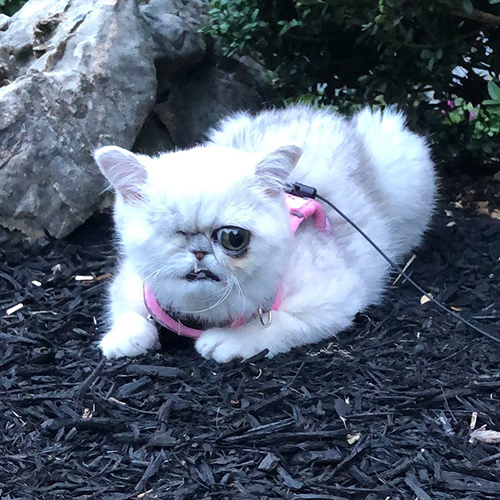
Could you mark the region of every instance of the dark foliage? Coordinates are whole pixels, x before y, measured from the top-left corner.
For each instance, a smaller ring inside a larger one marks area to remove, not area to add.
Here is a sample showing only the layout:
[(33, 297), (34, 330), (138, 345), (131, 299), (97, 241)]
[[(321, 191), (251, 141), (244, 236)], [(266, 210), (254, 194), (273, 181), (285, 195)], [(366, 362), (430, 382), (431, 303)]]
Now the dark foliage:
[(272, 72), (273, 84), (285, 100), (304, 100), (324, 104), (332, 104), (342, 111), (353, 111), (364, 105), (385, 106), (394, 103), (406, 110), (415, 128), (430, 133), (438, 157), (448, 159), (459, 155), (465, 164), (474, 156), (487, 161), (499, 157), (500, 109), (500, 88), (498, 84), (500, 69), (500, 5), (497, 0), (436, 0), (421, 2), (409, 0), (278, 0), (210, 0), (210, 20), (204, 31), (219, 40), (225, 55), (257, 53)]
[(25, 4), (27, 0), (0, 0), (0, 13), (2, 13), (11, 16)]

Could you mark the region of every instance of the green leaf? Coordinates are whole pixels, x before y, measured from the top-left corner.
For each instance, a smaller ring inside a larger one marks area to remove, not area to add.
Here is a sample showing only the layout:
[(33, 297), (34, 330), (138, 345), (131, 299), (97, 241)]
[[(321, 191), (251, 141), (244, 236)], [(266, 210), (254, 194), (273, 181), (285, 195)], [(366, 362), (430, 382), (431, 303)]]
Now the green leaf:
[(496, 105), (488, 106), (487, 110), (490, 115), (494, 115), (495, 117), (500, 116), (500, 104), (498, 103), (494, 104)]
[(297, 19), (293, 19), (289, 22), (283, 21), (279, 21), (278, 24), (283, 26), (279, 33), (279, 36), (281, 36), (288, 32), (289, 30), (293, 28), (301, 25), (301, 24)]
[(462, 5), (465, 11), (470, 14), (471, 13), (473, 12), (473, 5), (471, 0), (462, 0)]
[(500, 88), (497, 84), (492, 81), (488, 81), (488, 92), (490, 96), (493, 101), (500, 102)]

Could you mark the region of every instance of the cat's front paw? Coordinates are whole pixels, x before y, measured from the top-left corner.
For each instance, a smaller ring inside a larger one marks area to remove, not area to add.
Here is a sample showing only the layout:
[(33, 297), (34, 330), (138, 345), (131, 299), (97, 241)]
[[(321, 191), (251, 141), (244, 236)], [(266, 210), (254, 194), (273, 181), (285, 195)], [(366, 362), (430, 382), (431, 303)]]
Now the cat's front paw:
[(105, 357), (110, 358), (118, 358), (126, 356), (131, 357), (141, 355), (152, 349), (159, 347), (158, 333), (155, 327), (143, 317), (135, 313), (127, 313), (118, 317), (113, 325), (112, 329), (104, 336), (100, 343), (100, 347)]
[(207, 359), (213, 359), (221, 363), (227, 362), (235, 358), (247, 359), (259, 353), (264, 349), (256, 338), (258, 336), (252, 337), (241, 332), (221, 329), (211, 329), (204, 332), (197, 341), (195, 347), (200, 354)]

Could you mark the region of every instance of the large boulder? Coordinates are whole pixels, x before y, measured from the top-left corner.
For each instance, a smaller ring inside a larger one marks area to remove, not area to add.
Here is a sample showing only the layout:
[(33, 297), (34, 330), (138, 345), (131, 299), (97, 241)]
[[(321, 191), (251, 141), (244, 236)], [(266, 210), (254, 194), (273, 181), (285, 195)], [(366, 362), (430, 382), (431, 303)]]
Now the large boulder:
[(151, 40), (147, 35), (135, 0), (31, 0), (11, 20), (6, 30), (0, 34), (0, 65), (3, 86), (0, 90), (0, 224), (11, 230), (20, 230), (32, 240), (46, 232), (55, 237), (65, 236), (90, 216), (101, 201), (106, 184), (93, 163), (91, 153), (100, 144), (113, 142), (128, 148), (132, 146), (137, 134), (154, 103), (156, 91), (156, 74), (151, 51)]
[(266, 97), (264, 71), (256, 62), (228, 60), (218, 57), (213, 43), (200, 35), (200, 28), (205, 21), (204, 4), (199, 0), (35, 0), (31, 0), (12, 18), (0, 17), (0, 227), (19, 232), (32, 241), (45, 234), (59, 238), (70, 233), (105, 203), (106, 182), (94, 164), (91, 154), (100, 145), (113, 144), (149, 153), (189, 146), (201, 140), (205, 132), (223, 115), (242, 109), (257, 109)]

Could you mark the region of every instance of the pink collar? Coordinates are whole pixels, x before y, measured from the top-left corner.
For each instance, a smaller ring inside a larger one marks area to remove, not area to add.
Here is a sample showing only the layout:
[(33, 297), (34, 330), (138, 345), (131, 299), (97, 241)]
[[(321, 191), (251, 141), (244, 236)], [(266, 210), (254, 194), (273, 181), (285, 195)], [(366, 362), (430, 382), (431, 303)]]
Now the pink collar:
[[(330, 224), (321, 205), (312, 198), (304, 198), (288, 194), (285, 194), (285, 200), (290, 216), (290, 225), (294, 235), (301, 223), (309, 217), (313, 217), (316, 228), (321, 232), (330, 232)], [(157, 300), (153, 290), (145, 284), (143, 287), (145, 305), (152, 318), (161, 326), (179, 335), (195, 339), (199, 338), (203, 331), (195, 328), (191, 328), (174, 319), (166, 313)], [(281, 285), (271, 309), (273, 311), (277, 311), (283, 300), (283, 291)], [(237, 328), (245, 322), (241, 319), (232, 323), (228, 328)]]

